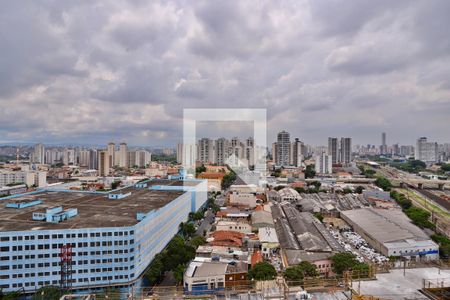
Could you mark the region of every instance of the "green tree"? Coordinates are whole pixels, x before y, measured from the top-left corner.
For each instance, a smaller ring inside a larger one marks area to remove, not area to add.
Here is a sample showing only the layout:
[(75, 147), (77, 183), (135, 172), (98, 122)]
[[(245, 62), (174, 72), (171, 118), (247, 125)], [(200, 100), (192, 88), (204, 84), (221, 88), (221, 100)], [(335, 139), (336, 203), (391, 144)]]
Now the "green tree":
[(120, 179), (119, 181), (115, 181), (111, 183), (111, 189), (113, 190), (118, 188), (121, 183)]
[(355, 188), (355, 192), (358, 194), (362, 194), (364, 189), (364, 187), (362, 186), (358, 186)]
[(404, 194), (399, 193), (396, 191), (391, 191), (390, 193), (390, 197), (393, 198), (402, 209), (405, 210), (409, 209), (412, 205), (412, 201), (406, 198)]
[(186, 269), (186, 267), (184, 265), (180, 264), (173, 270), (173, 275), (176, 281), (179, 283), (183, 281), (183, 276)]
[(17, 291), (12, 291), (14, 292), (8, 292), (3, 294), (1, 300), (17, 300), (21, 299), (22, 295), (23, 294)]
[(201, 236), (194, 236), (188, 243), (189, 245), (196, 249), (197, 248), (200, 246), (205, 244), (206, 242), (206, 241), (205, 237)]
[(314, 214), (313, 212), (314, 217), (315, 217), (320, 221), (322, 222), (324, 218), (323, 214), (319, 212), (315, 212)]
[(390, 181), (386, 178), (381, 176), (376, 179), (375, 184), (376, 185), (381, 188), (385, 191), (390, 191), (392, 187), (392, 185)]
[(50, 300), (56, 300), (60, 299), (62, 293), (60, 288), (55, 286), (46, 286), (38, 289), (34, 295), (33, 294), (32, 300), (39, 300), (43, 299)]
[(450, 258), (450, 239), (443, 235), (439, 234), (433, 234), (431, 237), (433, 241), (437, 243), (439, 246), (439, 252), (441, 257), (445, 259), (446, 259)]
[(227, 189), (233, 184), (236, 179), (237, 178), (235, 173), (232, 171), (229, 172), (229, 173), (224, 176), (222, 180), (221, 185), (222, 190), (226, 190)]
[(95, 295), (95, 299), (98, 300), (120, 300), (121, 298), (121, 294), (119, 290), (117, 289), (109, 289), (106, 291), (102, 292)]
[(434, 228), (434, 224), (429, 221), (430, 216), (429, 212), (425, 210), (415, 206), (411, 206), (410, 208), (404, 210), (405, 214), (411, 219), (414, 224), (420, 227), (433, 229)]
[(314, 189), (319, 189), (321, 187), (321, 183), (318, 181), (313, 181), (309, 183), (308, 182), (308, 186), (313, 186), (316, 188)]
[(294, 189), (299, 193), (306, 193), (306, 192), (305, 188), (301, 187), (295, 187)]
[(446, 172), (450, 172), (450, 164), (446, 163), (448, 164), (442, 164), (440, 168), (441, 171)]
[(180, 235), (176, 235), (169, 243), (164, 254), (163, 261), (166, 270), (172, 270), (180, 264), (185, 264), (191, 260), (195, 257), (195, 248), (185, 243), (185, 240)]
[(206, 171), (206, 167), (202, 164), (201, 166), (197, 167), (196, 168), (195, 173), (196, 171), (196, 175), (197, 175)]
[(276, 270), (275, 270), (274, 266), (267, 262), (260, 262), (253, 266), (248, 273), (248, 277), (251, 279), (260, 280), (271, 280), (275, 278), (277, 274)]
[(315, 170), (315, 166), (313, 165), (307, 165), (304, 172), (305, 174), (305, 178), (314, 178), (316, 174)]
[(348, 270), (354, 267), (358, 262), (354, 254), (347, 252), (341, 252), (334, 255), (330, 258), (333, 263), (333, 271), (337, 274), (342, 275), (344, 271)]
[(353, 192), (352, 189), (351, 189), (347, 187), (343, 189), (343, 193), (345, 194), (349, 194)]
[(144, 277), (148, 280), (150, 285), (154, 285), (158, 283), (160, 281), (165, 270), (163, 260), (164, 253), (160, 253), (155, 256), (149, 267), (145, 273)]
[(179, 226), (181, 232), (184, 237), (187, 238), (193, 236), (196, 230), (195, 229), (194, 225), (191, 223), (185, 223), (181, 222)]
[(304, 277), (315, 277), (319, 275), (316, 265), (306, 261), (304, 261), (299, 264), (287, 268), (284, 273), (284, 277), (289, 281), (298, 281), (303, 280)]

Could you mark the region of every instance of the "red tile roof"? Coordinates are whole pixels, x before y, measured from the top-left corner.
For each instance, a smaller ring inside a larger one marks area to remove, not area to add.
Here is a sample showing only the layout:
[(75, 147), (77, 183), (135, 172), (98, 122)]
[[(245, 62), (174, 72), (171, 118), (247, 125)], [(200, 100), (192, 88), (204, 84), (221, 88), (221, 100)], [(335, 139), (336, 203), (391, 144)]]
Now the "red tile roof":
[(258, 250), (256, 251), (254, 251), (251, 257), (251, 265), (252, 267), (258, 263), (263, 261), (263, 257), (260, 251)]

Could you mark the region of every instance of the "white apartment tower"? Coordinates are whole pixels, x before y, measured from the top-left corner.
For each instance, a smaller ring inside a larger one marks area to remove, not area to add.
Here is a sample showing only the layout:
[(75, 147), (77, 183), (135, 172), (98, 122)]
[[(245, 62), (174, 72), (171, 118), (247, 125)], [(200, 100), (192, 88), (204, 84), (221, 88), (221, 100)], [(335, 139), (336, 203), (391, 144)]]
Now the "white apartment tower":
[(382, 143), (380, 149), (380, 154), (384, 155), (387, 154), (388, 150), (387, 152), (386, 136), (386, 134), (384, 131), (382, 134)]
[(34, 146), (34, 150), (32, 162), (39, 164), (44, 164), (45, 162), (45, 148), (43, 144), (39, 143)]
[(352, 147), (351, 138), (341, 138), (340, 143), (340, 158), (339, 162), (347, 165), (351, 163), (352, 159)]
[(332, 164), (336, 164), (339, 160), (338, 153), (338, 139), (333, 137), (329, 137), (328, 140), (328, 155), (331, 155), (332, 159)]
[(321, 154), (316, 156), (315, 161), (315, 169), (316, 173), (325, 174), (331, 174), (332, 172), (332, 156), (326, 153), (327, 152), (322, 152)]
[(119, 167), (126, 168), (128, 167), (127, 152), (127, 144), (123, 142), (124, 143), (120, 143), (119, 148), (119, 154), (118, 152), (119, 158), (119, 164), (118, 162)]
[(302, 156), (303, 150), (303, 143), (297, 138), (296, 137), (293, 143), (292, 141), (290, 153), (291, 154), (290, 161), (291, 165), (292, 165), (296, 167), (300, 167), (302, 163), (303, 154)]
[(62, 156), (63, 164), (66, 165), (71, 165), (75, 164), (75, 150), (73, 149), (69, 149), (65, 148), (63, 152), (63, 158)]
[(230, 152), (230, 144), (228, 140), (222, 137), (222, 138), (217, 139), (215, 142), (215, 161), (213, 161), (219, 165), (224, 165), (229, 156)]
[(211, 163), (213, 163), (214, 159), (214, 141), (208, 138), (203, 138), (199, 140), (198, 145), (198, 160), (202, 163), (206, 164)]
[(108, 163), (108, 167), (111, 168), (114, 166), (115, 160), (115, 144), (111, 142), (109, 142), (107, 147)]
[(290, 160), (290, 149), (291, 151), (290, 135), (289, 133), (285, 131), (280, 131), (277, 136), (276, 151), (275, 164), (278, 166), (289, 166)]
[(110, 155), (108, 151), (109, 150), (101, 150), (103, 151), (98, 151), (98, 156), (97, 160), (98, 164), (98, 170), (99, 176), (108, 176), (110, 172)]
[(435, 142), (428, 142), (426, 137), (420, 137), (417, 141), (415, 149), (415, 159), (420, 160), (426, 163), (432, 163), (437, 162), (438, 158), (438, 144)]
[(177, 145), (176, 156), (177, 163), (182, 164), (183, 162), (183, 145), (182, 143), (178, 143)]

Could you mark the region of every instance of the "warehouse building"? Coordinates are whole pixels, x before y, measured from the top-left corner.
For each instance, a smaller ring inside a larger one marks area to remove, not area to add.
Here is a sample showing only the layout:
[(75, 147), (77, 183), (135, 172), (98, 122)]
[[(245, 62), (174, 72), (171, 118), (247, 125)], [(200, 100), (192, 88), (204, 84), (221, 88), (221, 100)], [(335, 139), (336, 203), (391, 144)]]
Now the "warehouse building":
[(333, 275), (331, 268), (331, 261), (329, 258), (338, 252), (345, 251), (342, 247), (326, 229), (322, 223), (316, 219), (311, 213), (298, 211), (295, 206), (287, 202), (272, 206), (272, 212), (275, 222), (275, 229), (281, 249), (281, 256), (284, 267), (288, 267), (299, 263), (305, 261), (315, 264), (320, 274), (324, 276), (329, 276)]
[(179, 224), (186, 221), (189, 213), (198, 210), (207, 200), (206, 181), (196, 180), (187, 181), (154, 180), (110, 192), (54, 191), (45, 190), (3, 198), (0, 203), (0, 289), (6, 292), (22, 289), (26, 292), (34, 291), (40, 287), (50, 285), (59, 285), (73, 288), (78, 290), (112, 285), (127, 288), (140, 284), (141, 275), (152, 260), (166, 245), (178, 231)]
[(401, 256), (409, 259), (426, 260), (433, 260), (439, 258), (439, 247), (419, 228), (413, 224), (401, 210), (392, 210), (369, 208), (360, 209), (345, 211), (341, 212), (341, 217), (376, 250), (387, 257), (392, 256)]

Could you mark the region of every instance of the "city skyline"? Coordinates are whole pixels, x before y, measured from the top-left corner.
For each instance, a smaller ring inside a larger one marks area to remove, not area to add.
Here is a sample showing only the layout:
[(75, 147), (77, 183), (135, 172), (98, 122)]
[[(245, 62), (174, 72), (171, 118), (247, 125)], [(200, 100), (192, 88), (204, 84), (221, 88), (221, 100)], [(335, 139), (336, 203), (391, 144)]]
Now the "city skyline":
[[(332, 3), (327, 4), (316, 1), (302, 1), (287, 3), (240, 3), (132, 2), (120, 2), (114, 5), (90, 3), (78, 4), (33, 2), (26, 6), (13, 2), (6, 3), (0, 13), (0, 35), (3, 39), (0, 84), (0, 142), (82, 142), (99, 144), (126, 138), (130, 145), (175, 145), (182, 136), (182, 108), (268, 108), (268, 140), (275, 136), (279, 129), (284, 129), (312, 144), (320, 144), (325, 136), (351, 136), (358, 144), (378, 142), (380, 132), (389, 132), (389, 141), (410, 144), (420, 135), (442, 142), (447, 138), (450, 93), (448, 67), (450, 48), (446, 30), (450, 25), (446, 12), (450, 4), (446, 1), (421, 2), (409, 1), (388, 5), (384, 2)], [(333, 16), (336, 9), (343, 12), (342, 16)], [(33, 49), (33, 56), (26, 50)]]

